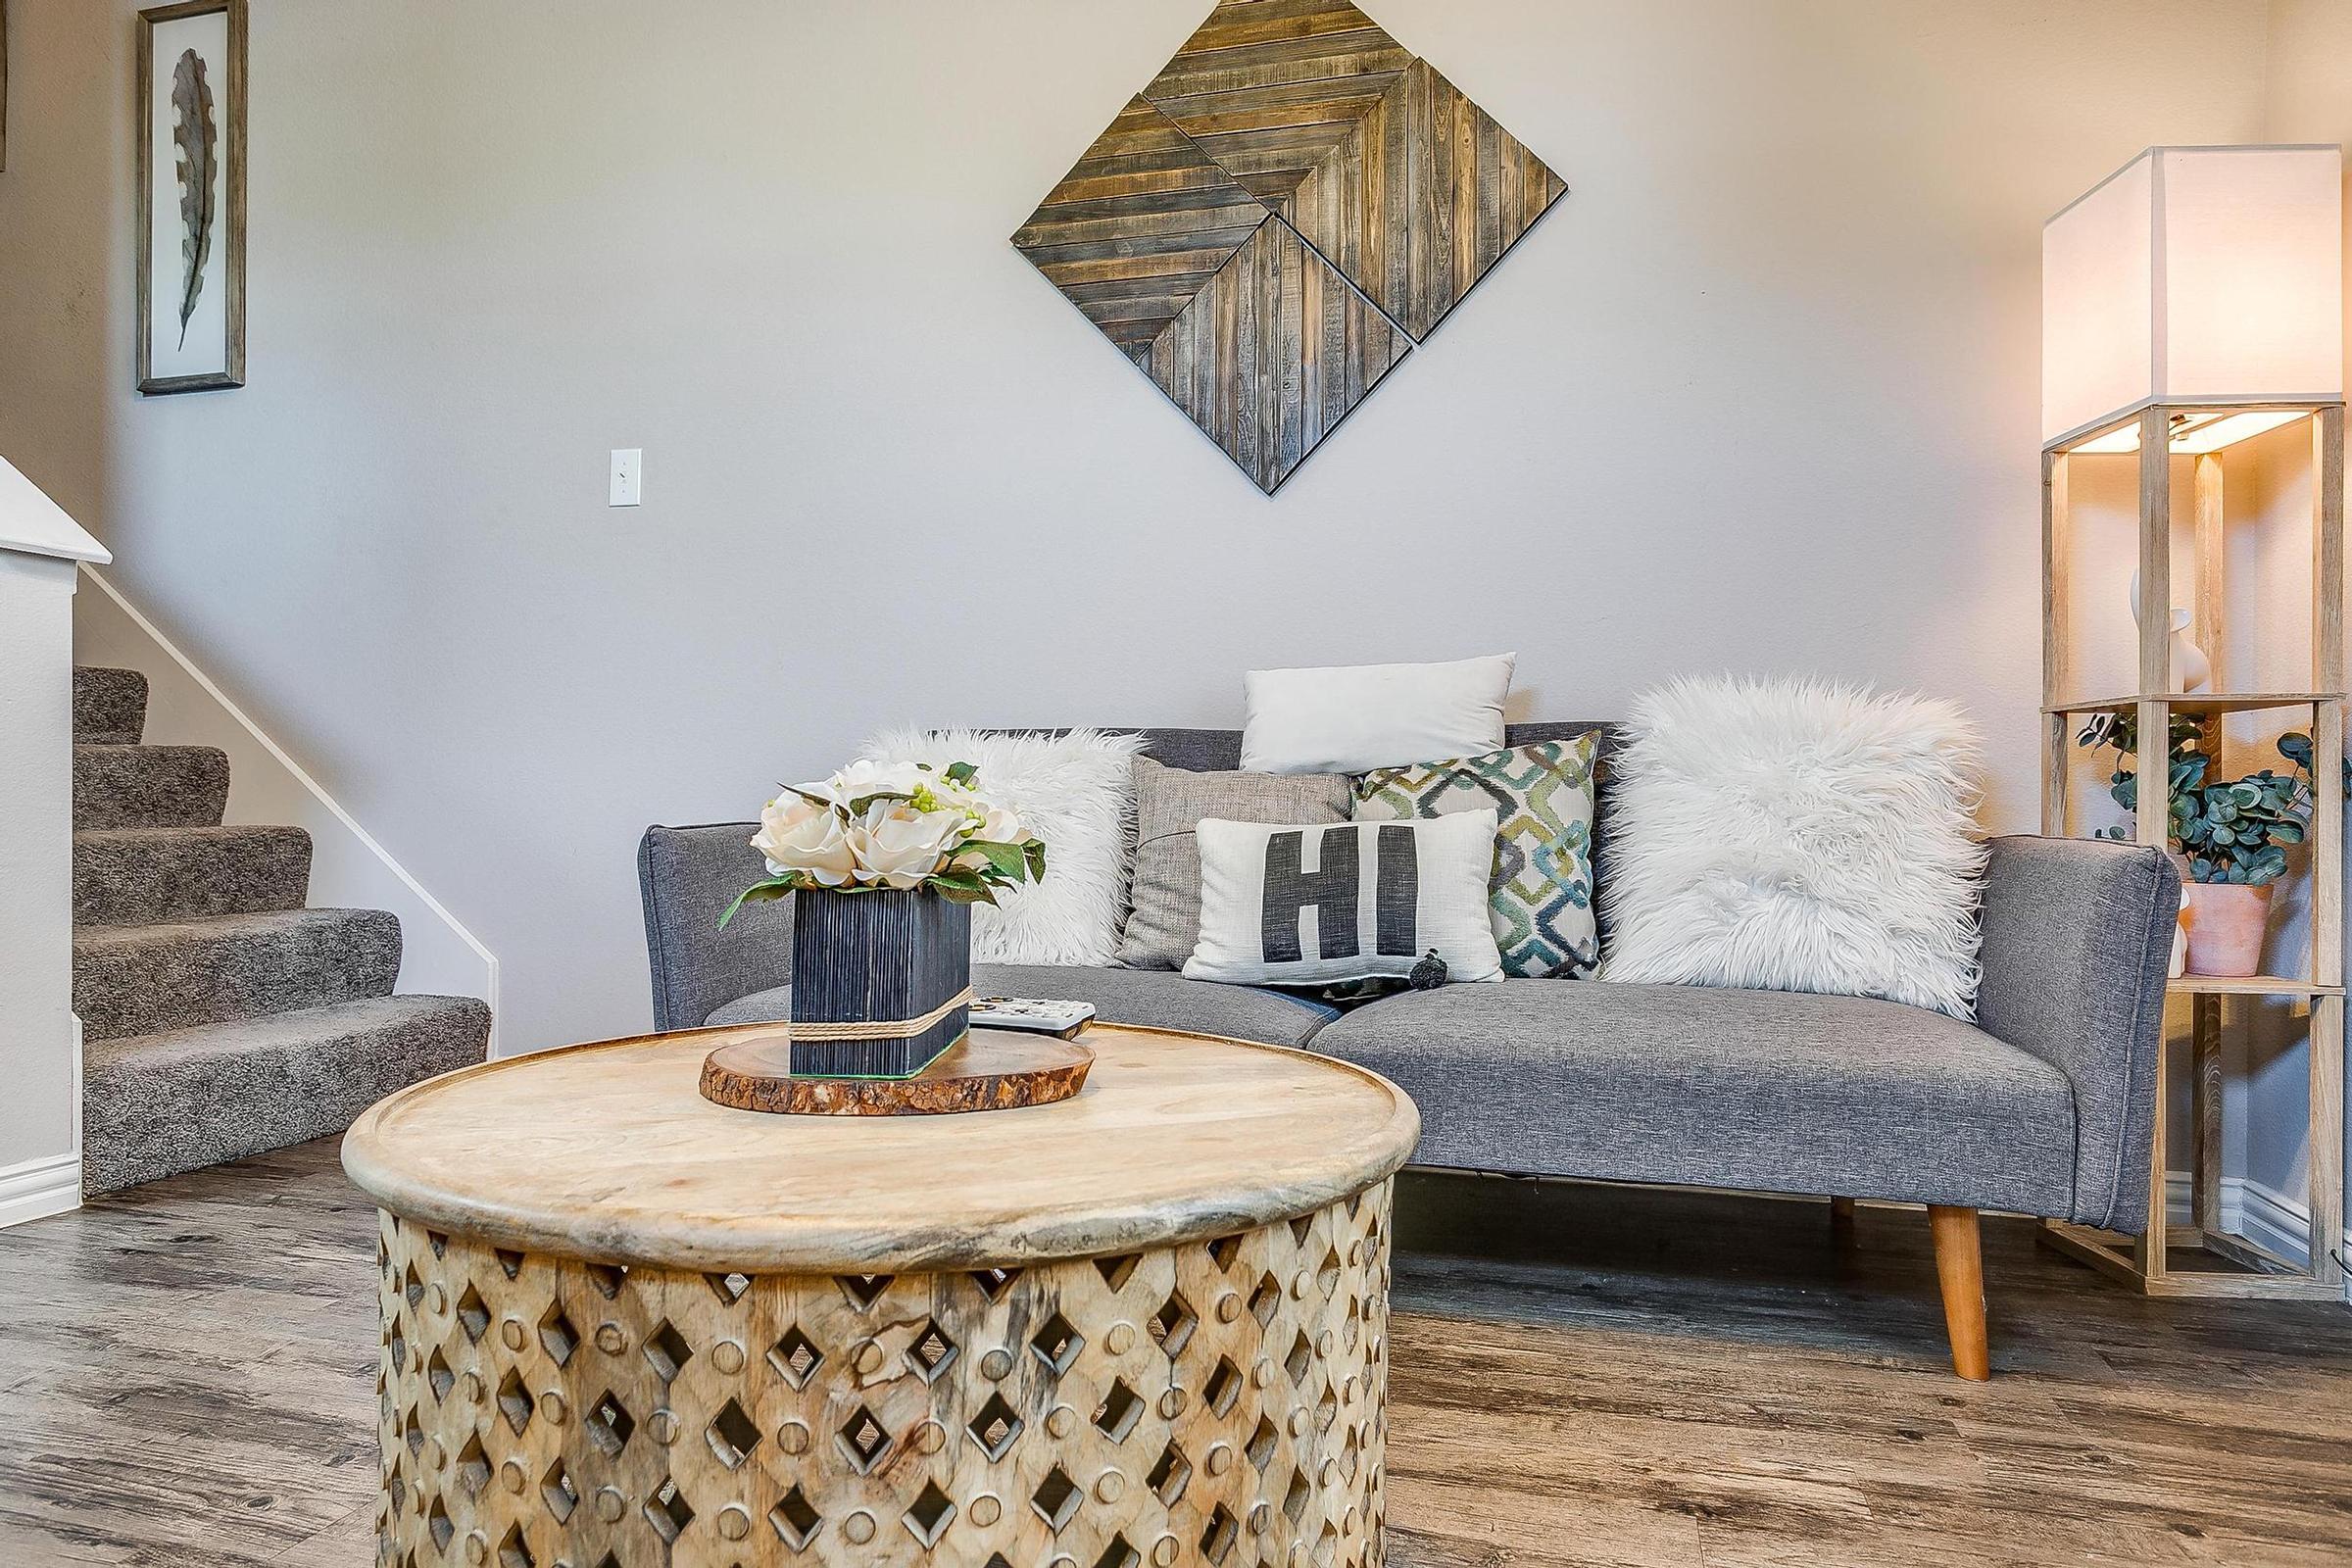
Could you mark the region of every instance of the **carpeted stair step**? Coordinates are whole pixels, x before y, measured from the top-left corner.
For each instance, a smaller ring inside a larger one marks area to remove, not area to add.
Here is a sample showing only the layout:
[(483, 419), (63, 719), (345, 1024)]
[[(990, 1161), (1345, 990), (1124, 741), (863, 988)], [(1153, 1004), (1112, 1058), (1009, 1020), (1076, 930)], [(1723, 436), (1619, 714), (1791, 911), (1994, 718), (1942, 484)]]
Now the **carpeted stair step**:
[(375, 1100), (416, 1081), (483, 1059), (490, 1026), (488, 1007), (475, 999), (405, 996), (356, 1001), (229, 1023), (215, 1023), (89, 1044), (84, 1051), (83, 1179), (89, 1193), (109, 1191), (341, 1131)]
[(312, 859), (311, 835), (296, 826), (231, 826), (107, 829), (75, 833), (74, 849), (74, 917), (76, 927), (135, 925), (295, 908), (304, 905)]
[(306, 908), (145, 925), (83, 929), (74, 939), (74, 1004), (88, 1040), (108, 1040), (388, 996), (398, 975), (403, 941), (397, 916), (382, 910)]
[(73, 672), (73, 738), (78, 744), (137, 745), (142, 738), (149, 684), (143, 673), (127, 669), (76, 665)]
[(223, 819), (229, 782), (229, 763), (223, 751), (203, 747), (76, 744), (74, 748), (74, 825), (76, 830), (219, 825)]

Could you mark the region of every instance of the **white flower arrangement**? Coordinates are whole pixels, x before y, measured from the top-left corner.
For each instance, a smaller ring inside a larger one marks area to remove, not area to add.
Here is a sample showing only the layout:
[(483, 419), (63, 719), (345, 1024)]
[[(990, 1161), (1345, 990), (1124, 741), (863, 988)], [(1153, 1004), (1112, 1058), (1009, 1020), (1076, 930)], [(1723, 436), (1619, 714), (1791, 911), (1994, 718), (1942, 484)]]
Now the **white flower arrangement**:
[(719, 920), (722, 929), (744, 904), (776, 900), (800, 889), (857, 892), (925, 888), (955, 902), (996, 904), (995, 889), (1044, 878), (1047, 849), (1011, 810), (980, 788), (971, 764), (958, 762), (938, 772), (925, 763), (858, 761), (819, 782), (790, 787), (763, 807), (759, 833), (749, 842), (764, 856), (769, 876), (741, 893)]

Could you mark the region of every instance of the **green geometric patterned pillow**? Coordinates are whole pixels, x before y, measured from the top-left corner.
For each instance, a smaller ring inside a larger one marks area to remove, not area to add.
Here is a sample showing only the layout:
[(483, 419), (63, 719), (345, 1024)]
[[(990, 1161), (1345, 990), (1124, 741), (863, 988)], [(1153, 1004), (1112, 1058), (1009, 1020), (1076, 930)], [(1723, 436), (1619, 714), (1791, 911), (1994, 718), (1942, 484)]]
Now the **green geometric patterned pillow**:
[(1591, 978), (1600, 956), (1593, 906), (1592, 829), (1594, 813), (1593, 765), (1600, 734), (1590, 732), (1573, 739), (1533, 744), (1473, 758), (1379, 769), (1353, 779), (1353, 820), (1400, 820), (1490, 808), (1497, 811), (1498, 825), (1490, 899), (1491, 921), (1506, 976)]

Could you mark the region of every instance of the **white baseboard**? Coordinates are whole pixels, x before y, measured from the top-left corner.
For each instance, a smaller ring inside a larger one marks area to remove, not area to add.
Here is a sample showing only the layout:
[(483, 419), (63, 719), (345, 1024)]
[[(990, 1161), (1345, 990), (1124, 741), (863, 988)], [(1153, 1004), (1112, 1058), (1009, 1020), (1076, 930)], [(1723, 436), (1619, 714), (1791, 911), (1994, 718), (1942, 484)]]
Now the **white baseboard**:
[[(2222, 1228), (2239, 1235), (2295, 1263), (2309, 1265), (2309, 1205), (2249, 1178), (2226, 1176), (2221, 1185)], [(2167, 1211), (2173, 1223), (2189, 1224), (2193, 1217), (2191, 1175), (2178, 1170), (2167, 1174)], [(2341, 1242), (2345, 1257), (2352, 1257), (2352, 1227), (2348, 1227)]]
[(78, 1152), (72, 1152), (42, 1157), (0, 1170), (0, 1229), (78, 1208), (82, 1202), (81, 1164)]

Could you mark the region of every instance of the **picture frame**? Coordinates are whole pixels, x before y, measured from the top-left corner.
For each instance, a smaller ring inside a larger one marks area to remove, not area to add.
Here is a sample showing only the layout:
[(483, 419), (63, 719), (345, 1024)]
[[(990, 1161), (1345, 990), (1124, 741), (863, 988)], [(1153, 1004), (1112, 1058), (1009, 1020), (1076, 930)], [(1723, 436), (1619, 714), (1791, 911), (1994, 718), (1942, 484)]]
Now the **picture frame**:
[(148, 395), (240, 387), (245, 379), (246, 80), (247, 0), (185, 0), (137, 13), (137, 183), (136, 375), (138, 392)]

